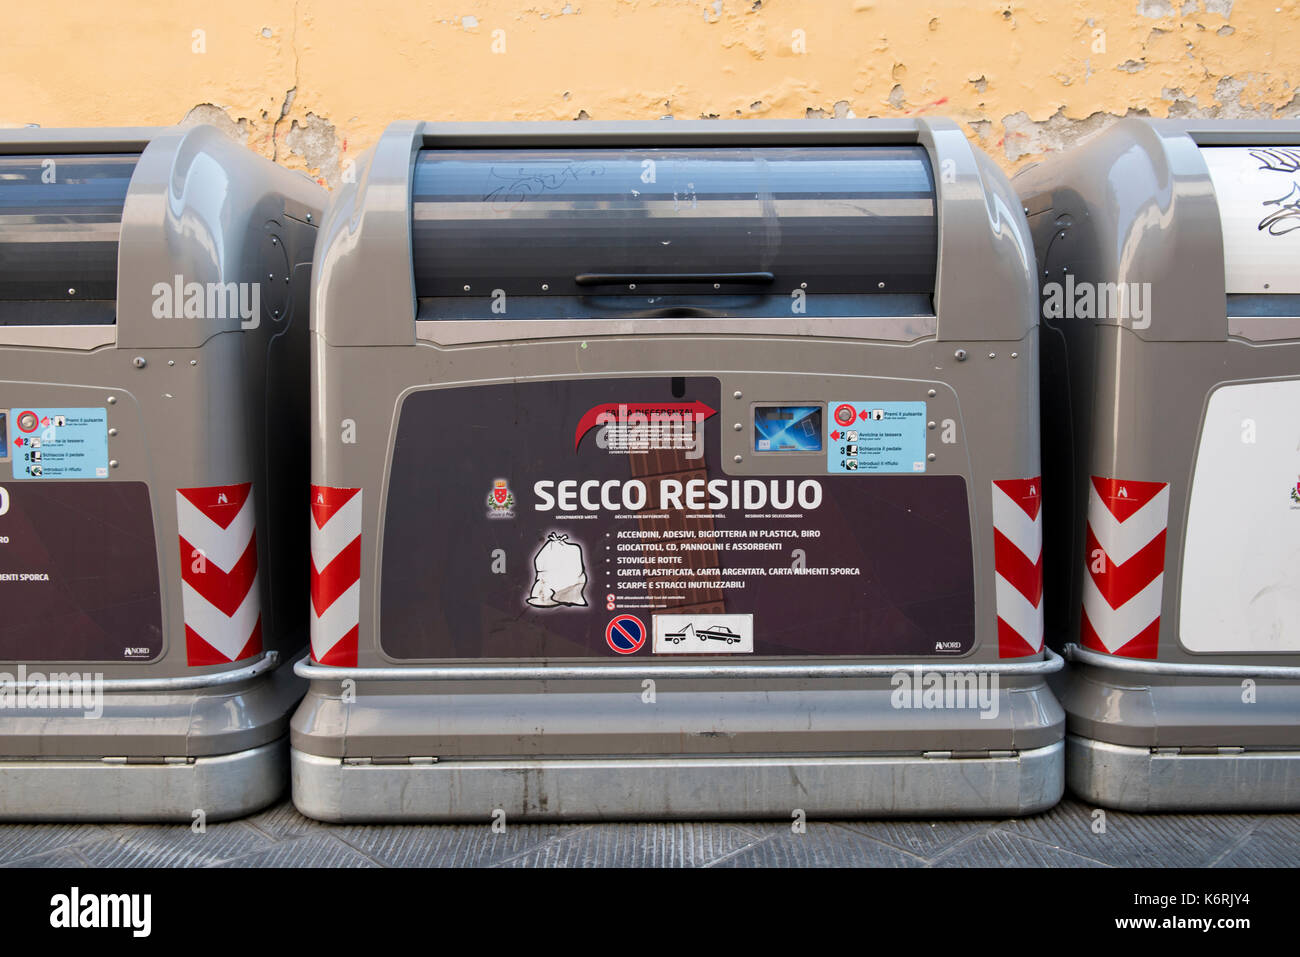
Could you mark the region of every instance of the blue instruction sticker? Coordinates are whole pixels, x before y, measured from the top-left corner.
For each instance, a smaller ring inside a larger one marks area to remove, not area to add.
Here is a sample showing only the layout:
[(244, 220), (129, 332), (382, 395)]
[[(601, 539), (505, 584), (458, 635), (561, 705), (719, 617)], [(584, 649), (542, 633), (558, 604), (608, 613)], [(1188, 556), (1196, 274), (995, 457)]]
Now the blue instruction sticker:
[(13, 478), (18, 479), (54, 479), (107, 478), (109, 468), (106, 408), (46, 408), (12, 407), (10, 411), (10, 449)]
[(923, 473), (926, 469), (926, 403), (921, 401), (911, 402), (868, 402), (845, 401), (828, 403), (831, 416), (828, 450), (828, 472), (835, 474), (852, 473)]

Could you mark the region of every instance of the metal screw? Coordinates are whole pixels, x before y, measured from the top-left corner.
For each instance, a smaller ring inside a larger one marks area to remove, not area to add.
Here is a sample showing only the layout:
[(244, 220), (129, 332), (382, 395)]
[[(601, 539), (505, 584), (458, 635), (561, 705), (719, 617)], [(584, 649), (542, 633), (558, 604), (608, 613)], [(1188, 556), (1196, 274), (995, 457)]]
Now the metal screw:
[(928, 391), (928, 396), (933, 397), (935, 397), (937, 393), (935, 389), (931, 389), (929, 390)]
[(77, 293), (76, 292), (75, 288), (70, 288), (66, 291), (68, 295), (74, 295)]
[(544, 292), (549, 290), (549, 284), (543, 283), (541, 286), (542, 291), (544, 291)]
[(138, 369), (143, 368), (147, 365), (146, 359), (140, 356), (137, 356), (132, 359), (132, 364)]
[(313, 220), (313, 214), (311, 213), (307, 213), (305, 218), (307, 222), (312, 222)]
[(734, 462), (738, 463), (742, 462), (743, 458), (741, 455), (735, 455), (733, 458)]
[(720, 289), (720, 285), (719, 283), (715, 283), (714, 282), (713, 287), (715, 290)]
[(110, 460), (110, 467), (115, 469), (119, 467), (119, 464), (118, 460)]
[(966, 350), (962, 349), (957, 349), (954, 354), (955, 358), (959, 361), (963, 361), (967, 358), (967, 354)]
[(107, 431), (109, 436), (115, 436), (119, 433), (117, 428), (111, 428)]
[(1012, 352), (1009, 356), (1013, 359), (1017, 359), (1018, 357), (1018, 352)]
[(988, 355), (988, 356), (991, 360), (996, 358), (996, 353), (992, 352), (991, 351)]
[(742, 398), (743, 393), (739, 390), (733, 391), (733, 398), (738, 399)]
[(168, 360), (168, 366), (170, 367), (175, 365), (175, 364), (174, 360)]
[(631, 283), (630, 285), (629, 283), (629, 290), (634, 290), (637, 288), (635, 283)]
[(733, 424), (733, 429), (736, 431), (742, 431), (743, 427), (742, 423), (738, 422)]
[(878, 288), (882, 289), (885, 288), (885, 283), (884, 281), (880, 281), (879, 283), (878, 281)]
[(463, 291), (469, 292), (471, 288), (469, 284), (465, 284), (463, 287)]
[(277, 237), (272, 237), (272, 241), (271, 239), (273, 245), (278, 245), (279, 241)]
[(801, 282), (800, 287), (802, 289), (807, 289), (808, 284), (805, 282)]
[(937, 457), (935, 453), (929, 453), (927, 457), (928, 461), (935, 461)]
[(927, 428), (931, 430), (936, 429), (936, 423), (933, 421), (929, 421), (927, 424)]
[(111, 405), (116, 404), (117, 400), (115, 396), (109, 396), (106, 400), (107, 404)]
[(195, 359), (191, 359), (189, 364), (192, 366), (196, 366), (197, 364), (197, 360)]

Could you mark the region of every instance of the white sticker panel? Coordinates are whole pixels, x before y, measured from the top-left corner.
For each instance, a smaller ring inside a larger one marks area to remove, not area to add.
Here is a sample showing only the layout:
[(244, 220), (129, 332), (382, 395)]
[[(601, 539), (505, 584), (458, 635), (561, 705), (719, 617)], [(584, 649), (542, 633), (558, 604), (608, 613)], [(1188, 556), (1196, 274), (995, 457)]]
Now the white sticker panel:
[(653, 653), (660, 654), (728, 654), (753, 653), (753, 614), (714, 614), (682, 615), (656, 614), (653, 620)]
[(1194, 652), (1300, 652), (1300, 379), (1221, 387), (1210, 399), (1193, 477), (1182, 568), (1179, 623), (1182, 645)]
[(1300, 294), (1300, 146), (1288, 147), (1218, 147), (1201, 149), (1217, 198), (1224, 240), (1226, 293), (1231, 294)]

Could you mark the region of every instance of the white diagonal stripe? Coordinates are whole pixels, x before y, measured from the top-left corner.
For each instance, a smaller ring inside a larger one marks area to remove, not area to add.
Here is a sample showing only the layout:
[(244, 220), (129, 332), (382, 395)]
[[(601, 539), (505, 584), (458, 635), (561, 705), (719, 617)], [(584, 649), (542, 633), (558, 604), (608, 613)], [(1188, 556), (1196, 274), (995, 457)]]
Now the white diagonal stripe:
[(195, 548), (202, 549), (206, 561), (214, 564), (224, 572), (229, 572), (243, 555), (254, 532), (254, 509), (253, 496), (251, 490), (239, 512), (227, 528), (223, 529), (178, 492), (177, 497), (178, 532)]
[(184, 622), (209, 644), (232, 660), (246, 645), (253, 631), (260, 611), (259, 587), (256, 575), (242, 603), (232, 616), (227, 616), (203, 597), (200, 593), (187, 583), (182, 582)]
[(997, 615), (1010, 626), (1036, 651), (1041, 648), (1044, 635), (1044, 615), (1041, 597), (1037, 606), (1031, 604), (1019, 590), (1000, 574), (995, 576), (995, 590)]
[(361, 534), (362, 519), (361, 502), (362, 492), (359, 491), (322, 526), (318, 527), (313, 517), (311, 521), (311, 534), (310, 538), (311, 556), (318, 571), (323, 571), (338, 554)]
[(1168, 485), (1122, 523), (1117, 520), (1104, 503), (1095, 486), (1089, 481), (1088, 522), (1099, 544), (1113, 563), (1121, 565), (1152, 541), (1167, 525), (1169, 490)]
[(1032, 563), (1036, 563), (1042, 552), (1042, 543), (1041, 506), (1037, 517), (1031, 519), (1023, 509), (999, 487), (993, 485), (993, 527), (1007, 537), (1013, 545), (1029, 558)]
[(310, 634), (313, 655), (318, 661), (345, 635), (359, 623), (360, 581), (354, 583), (344, 592), (317, 618), (314, 605), (311, 609)]
[(1112, 610), (1085, 568), (1084, 576), (1083, 605), (1094, 630), (1107, 651), (1113, 652), (1133, 639), (1161, 615), (1163, 573), (1155, 578), (1150, 584), (1118, 609)]

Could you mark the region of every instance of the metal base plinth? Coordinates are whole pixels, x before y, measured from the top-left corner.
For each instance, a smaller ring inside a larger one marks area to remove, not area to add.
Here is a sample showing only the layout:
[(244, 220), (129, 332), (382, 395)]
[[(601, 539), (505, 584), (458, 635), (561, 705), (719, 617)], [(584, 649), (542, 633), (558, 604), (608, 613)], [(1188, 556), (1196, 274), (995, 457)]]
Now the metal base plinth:
[(224, 755), (196, 758), (183, 763), (144, 764), (111, 763), (96, 759), (0, 760), (0, 821), (71, 821), (192, 822), (200, 809), (208, 822), (237, 818), (265, 807), (282, 794), (286, 783), (287, 735), (263, 746)]
[(291, 749), (293, 801), (304, 815), (327, 822), (491, 821), (499, 810), (510, 820), (790, 819), (797, 809), (810, 818), (1000, 816), (1033, 814), (1054, 806), (1064, 794), (1064, 747), (1061, 742), (1003, 757), (951, 759), (915, 756), (635, 758), (446, 761), (429, 764), (352, 764)]
[(1072, 792), (1084, 800), (1109, 808), (1132, 811), (1289, 811), (1300, 810), (1300, 751), (1259, 751), (1212, 754), (1159, 753), (1146, 748), (1117, 745), (1068, 734), (1066, 755), (1067, 783)]

